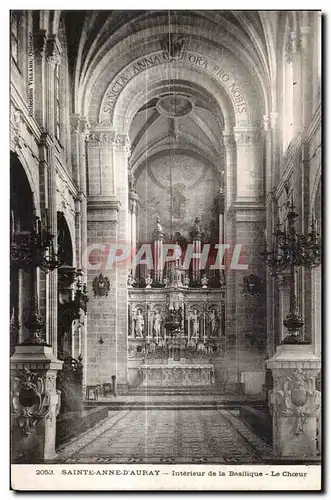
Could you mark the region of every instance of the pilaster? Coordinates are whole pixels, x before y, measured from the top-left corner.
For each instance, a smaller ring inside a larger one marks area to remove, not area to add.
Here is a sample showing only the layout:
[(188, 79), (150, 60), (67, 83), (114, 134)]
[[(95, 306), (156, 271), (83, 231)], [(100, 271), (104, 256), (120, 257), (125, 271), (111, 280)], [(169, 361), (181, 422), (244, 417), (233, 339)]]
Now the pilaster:
[[(109, 279), (110, 287), (109, 293), (105, 296), (96, 296), (90, 301), (89, 316), (89, 336), (87, 340), (88, 371), (91, 378), (90, 383), (109, 382), (112, 375), (116, 375), (118, 389), (127, 388), (127, 279), (129, 271), (130, 240), (131, 236), (128, 232), (128, 219), (129, 215), (128, 196), (128, 168), (129, 144), (127, 135), (117, 134), (108, 124), (96, 124), (91, 129), (87, 141), (89, 182), (88, 186), (88, 252), (90, 257), (88, 264), (89, 289), (93, 290), (93, 283), (97, 283), (100, 273)], [(91, 264), (91, 254), (89, 249), (99, 247), (102, 256), (100, 264)], [(121, 260), (118, 255), (122, 253), (128, 255)]]

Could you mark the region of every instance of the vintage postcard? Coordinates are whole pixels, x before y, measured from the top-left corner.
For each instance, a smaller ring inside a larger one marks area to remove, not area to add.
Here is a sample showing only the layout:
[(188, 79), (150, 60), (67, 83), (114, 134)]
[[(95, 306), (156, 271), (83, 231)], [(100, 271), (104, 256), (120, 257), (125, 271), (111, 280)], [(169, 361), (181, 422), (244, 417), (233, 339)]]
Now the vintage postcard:
[(201, 10), (11, 10), (10, 15), (10, 326), (11, 489), (21, 491), (44, 490), (235, 490), (321, 490), (322, 435), (321, 362), (322, 138), (321, 129), (321, 77), (322, 15), (320, 10)]

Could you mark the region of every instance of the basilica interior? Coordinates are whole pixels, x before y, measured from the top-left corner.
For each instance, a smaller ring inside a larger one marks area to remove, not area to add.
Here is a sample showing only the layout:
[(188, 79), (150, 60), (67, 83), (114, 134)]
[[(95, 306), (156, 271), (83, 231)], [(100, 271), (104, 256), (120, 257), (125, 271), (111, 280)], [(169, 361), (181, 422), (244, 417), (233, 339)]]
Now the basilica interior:
[(322, 228), (321, 133), (321, 13), (317, 11), (146, 10), (88, 11), (11, 11), (10, 150), (10, 321), (12, 462), (17, 463), (142, 463), (318, 463), (321, 458), (321, 236)]

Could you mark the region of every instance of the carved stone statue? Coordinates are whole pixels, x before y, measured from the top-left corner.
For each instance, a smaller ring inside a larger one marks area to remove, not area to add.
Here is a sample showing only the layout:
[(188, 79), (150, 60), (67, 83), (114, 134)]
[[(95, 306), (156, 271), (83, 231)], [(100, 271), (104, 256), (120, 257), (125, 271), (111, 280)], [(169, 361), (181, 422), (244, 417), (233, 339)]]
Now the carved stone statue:
[(220, 325), (219, 320), (216, 309), (214, 307), (209, 314), (208, 320), (209, 330), (209, 335), (212, 336), (218, 336), (219, 332), (219, 327)]
[(135, 337), (143, 338), (144, 328), (145, 322), (144, 317), (142, 314), (142, 310), (140, 309), (139, 308), (134, 318), (135, 324)]
[(200, 333), (200, 326), (199, 317), (197, 309), (194, 309), (192, 314), (191, 315), (190, 319), (192, 327), (191, 332), (191, 339), (198, 340)]
[(154, 311), (153, 324), (153, 332), (155, 337), (158, 338), (160, 337), (161, 333), (162, 317), (160, 313), (160, 311), (156, 311), (155, 313)]

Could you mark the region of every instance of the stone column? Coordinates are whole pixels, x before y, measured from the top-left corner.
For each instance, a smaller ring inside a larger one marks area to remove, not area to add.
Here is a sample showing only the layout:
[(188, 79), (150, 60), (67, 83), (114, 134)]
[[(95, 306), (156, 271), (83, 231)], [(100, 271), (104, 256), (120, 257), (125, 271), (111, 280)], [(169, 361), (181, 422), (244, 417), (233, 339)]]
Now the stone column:
[(273, 421), (273, 459), (278, 460), (292, 460), (309, 461), (317, 459), (317, 430), (319, 426), (321, 410), (320, 393), (315, 387), (316, 379), (321, 367), (321, 359), (313, 353), (312, 345), (279, 345), (275, 355), (267, 361), (267, 367), (273, 371), (274, 386), (270, 394), (270, 404)]
[[(266, 179), (265, 183), (266, 189), (266, 225), (265, 242), (269, 250), (272, 246), (273, 240), (273, 232), (275, 231), (278, 214), (277, 200), (275, 194), (275, 187), (278, 184), (280, 175), (279, 166), (277, 159), (278, 143), (278, 113), (272, 112), (264, 117), (263, 123), (266, 143), (266, 174)], [(267, 339), (267, 354), (269, 357), (273, 356), (276, 344), (277, 346), (280, 331), (278, 326), (279, 312), (279, 293), (276, 282), (270, 274), (270, 269), (266, 267), (266, 297)]]
[[(127, 375), (128, 327), (128, 300), (127, 279), (131, 263), (130, 260), (130, 248), (127, 257), (116, 266), (116, 280), (117, 284), (116, 291), (117, 299), (116, 322), (116, 365), (117, 389), (120, 393), (126, 390), (128, 381)], [(116, 134), (113, 145), (113, 161), (116, 183), (115, 181), (116, 199), (120, 205), (118, 216), (118, 227), (117, 242), (124, 245), (123, 253), (127, 249), (130, 238), (128, 231), (128, 161), (130, 154), (130, 143), (127, 134)]]
[[(112, 244), (116, 241), (117, 235), (119, 202), (115, 198), (115, 176), (113, 158), (113, 144), (115, 133), (110, 127), (99, 125), (90, 130), (87, 141), (88, 187), (87, 210), (87, 247), (86, 252), (88, 289), (90, 290), (90, 300), (88, 304), (87, 320), (89, 327), (89, 335), (87, 336), (83, 355), (84, 372), (88, 377), (84, 380), (84, 384), (97, 384), (111, 381), (111, 376), (115, 374), (116, 352), (116, 309), (117, 305), (116, 294), (116, 271), (112, 265), (108, 265), (108, 254)], [(107, 284), (108, 279), (111, 289), (100, 290), (99, 284)]]
[[(108, 125), (97, 124), (90, 132), (88, 139), (88, 170), (89, 174), (88, 205), (88, 253), (90, 258), (88, 265), (88, 288), (95, 292), (89, 303), (88, 314), (89, 333), (85, 352), (88, 377), (87, 383), (97, 383), (110, 382), (112, 374), (116, 376), (119, 391), (127, 387), (127, 280), (129, 269), (130, 237), (128, 233), (128, 158), (129, 148), (127, 136), (118, 134)], [(100, 291), (99, 283), (106, 278), (110, 287), (104, 294), (105, 287)], [(98, 247), (100, 261), (93, 262), (92, 249)], [(119, 253), (128, 254), (118, 263)]]
[(308, 17), (311, 14), (308, 12), (302, 12), (304, 25), (300, 27), (300, 49), (301, 75), (301, 92), (302, 100), (301, 98), (302, 108), (302, 124), (304, 128), (308, 127), (311, 120), (313, 107), (313, 90), (314, 76), (312, 71), (313, 67), (312, 61), (313, 55), (313, 41), (311, 36)]
[[(236, 197), (236, 144), (233, 132), (224, 132), (223, 136), (226, 155), (225, 183), (224, 212), (224, 244), (229, 244), (232, 248), (235, 241), (235, 213), (233, 209), (233, 204)], [(235, 322), (236, 318), (235, 313), (236, 304), (235, 291), (236, 283), (235, 274), (229, 268), (230, 262), (229, 257), (231, 253), (231, 249), (224, 253), (226, 284), (226, 291), (225, 302), (226, 300), (225, 313), (226, 357), (231, 357), (234, 370), (228, 367), (228, 373), (224, 375), (228, 381), (237, 382), (236, 363), (236, 343)]]
[[(88, 255), (87, 248), (87, 198), (86, 175), (86, 140), (88, 133), (88, 125), (86, 119), (77, 114), (71, 115), (71, 156), (73, 172), (73, 177), (78, 188), (78, 196), (75, 202), (75, 221), (76, 251), (76, 266), (79, 278), (82, 283), (87, 282), (87, 259)], [(76, 333), (78, 354), (83, 356), (84, 364), (86, 361), (86, 350), (87, 322), (88, 318), (85, 316), (83, 325), (81, 324), (77, 325), (77, 329)], [(86, 368), (83, 371), (83, 388), (86, 384)], [(88, 293), (91, 294), (91, 288)]]
[(236, 197), (232, 203), (233, 223), (230, 269), (228, 274), (232, 282), (234, 297), (232, 309), (234, 309), (233, 313), (232, 332), (236, 333), (233, 341), (232, 358), (229, 368), (232, 380), (240, 384), (243, 372), (256, 372), (260, 380), (260, 372), (264, 370), (264, 349), (262, 345), (265, 331), (265, 305), (262, 299), (249, 298), (244, 295), (244, 278), (251, 274), (256, 276), (265, 282), (265, 266), (260, 253), (264, 250), (265, 230), (265, 209), (263, 167), (263, 158), (264, 138), (259, 128), (236, 128), (235, 137), (237, 149), (236, 160)]
[(41, 345), (18, 345), (11, 359), (11, 370), (12, 436), (12, 462), (41, 463), (55, 458), (56, 418), (60, 408), (60, 395), (56, 388), (56, 380), (57, 372), (62, 369), (62, 361), (57, 360), (52, 351), (52, 347)]
[(237, 147), (237, 164), (236, 187), (236, 201), (244, 200), (257, 201), (261, 199), (264, 195), (263, 162), (263, 138), (260, 129), (254, 128), (246, 128), (244, 129), (238, 128), (234, 130)]
[[(60, 64), (60, 49), (56, 37), (50, 37), (47, 41), (45, 74), (46, 76), (46, 110), (45, 117), (47, 136), (42, 138), (47, 149), (48, 169), (48, 194), (47, 221), (50, 232), (55, 236), (54, 241), (55, 249), (57, 244), (57, 226), (56, 183), (55, 150), (54, 142), (55, 132), (55, 72), (56, 66)], [(47, 308), (49, 312), (48, 319), (48, 342), (52, 345), (55, 356), (57, 355), (57, 317), (58, 295), (57, 284), (58, 286), (58, 276), (56, 269), (47, 275), (48, 283)]]
[(45, 92), (46, 88), (45, 81), (46, 76), (45, 73), (45, 53), (47, 36), (46, 35), (46, 30), (39, 30), (33, 33), (34, 57), (34, 78), (33, 99), (34, 117), (41, 128), (45, 128)]

